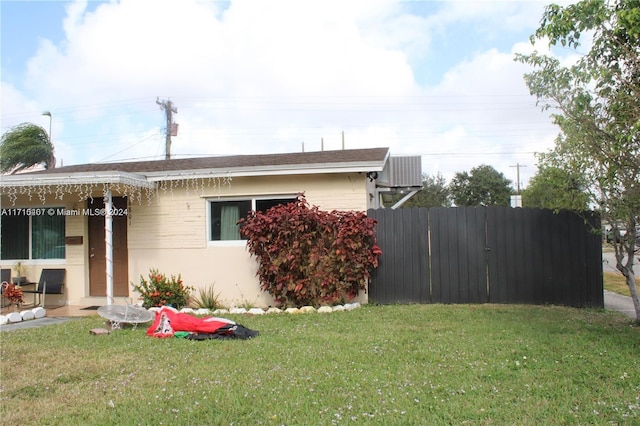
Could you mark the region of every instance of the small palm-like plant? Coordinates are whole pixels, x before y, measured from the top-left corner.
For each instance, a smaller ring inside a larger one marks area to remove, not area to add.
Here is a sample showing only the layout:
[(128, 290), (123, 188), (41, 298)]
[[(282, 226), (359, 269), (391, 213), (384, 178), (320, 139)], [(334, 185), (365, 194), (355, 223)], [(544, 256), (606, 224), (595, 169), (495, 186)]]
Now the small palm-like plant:
[(207, 287), (198, 289), (198, 295), (192, 298), (191, 304), (193, 308), (202, 308), (212, 310), (218, 309), (222, 307), (220, 300), (220, 292), (216, 292), (213, 284)]

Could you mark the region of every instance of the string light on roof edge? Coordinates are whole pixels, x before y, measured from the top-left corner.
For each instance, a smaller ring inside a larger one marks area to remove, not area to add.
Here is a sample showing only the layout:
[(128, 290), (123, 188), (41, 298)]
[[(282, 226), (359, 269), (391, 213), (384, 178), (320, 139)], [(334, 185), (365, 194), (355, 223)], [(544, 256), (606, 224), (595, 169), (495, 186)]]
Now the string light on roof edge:
[[(101, 192), (104, 197), (108, 191), (119, 194), (141, 205), (145, 197), (150, 206), (153, 200), (159, 201), (159, 191), (168, 192), (174, 197), (173, 189), (185, 189), (187, 196), (192, 191), (199, 192), (204, 196), (205, 189), (210, 188), (219, 192), (224, 186), (230, 186), (232, 179), (228, 174), (221, 176), (216, 175), (207, 177), (197, 176), (164, 179), (156, 183), (150, 183), (146, 185), (140, 185), (136, 179), (120, 176), (121, 182), (79, 182), (75, 179), (70, 178), (65, 182), (55, 184), (37, 183), (20, 186), (3, 185), (0, 189), (0, 194), (6, 196), (14, 206), (20, 196), (25, 196), (31, 201), (36, 195), (43, 205), (47, 200), (47, 195), (53, 195), (54, 199), (63, 201), (65, 196), (76, 195), (80, 202), (88, 200), (93, 201), (94, 195)], [(105, 178), (95, 176), (96, 181)]]

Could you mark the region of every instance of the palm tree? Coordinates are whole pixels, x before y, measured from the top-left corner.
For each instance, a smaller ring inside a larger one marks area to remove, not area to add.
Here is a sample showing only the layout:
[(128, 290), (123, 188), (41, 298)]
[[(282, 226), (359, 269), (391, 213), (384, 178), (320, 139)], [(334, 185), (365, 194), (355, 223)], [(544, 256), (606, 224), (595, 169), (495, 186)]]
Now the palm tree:
[(0, 172), (13, 174), (22, 170), (38, 164), (43, 164), (45, 168), (54, 168), (55, 164), (54, 147), (46, 130), (41, 127), (31, 123), (23, 123), (14, 127), (2, 135), (0, 142)]

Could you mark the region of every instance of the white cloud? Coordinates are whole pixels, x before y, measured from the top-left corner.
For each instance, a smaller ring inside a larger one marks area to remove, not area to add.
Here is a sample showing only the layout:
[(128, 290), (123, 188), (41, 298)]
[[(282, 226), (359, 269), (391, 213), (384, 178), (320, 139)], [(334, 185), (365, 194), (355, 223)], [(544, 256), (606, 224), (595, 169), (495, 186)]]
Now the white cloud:
[[(0, 90), (3, 107), (3, 112), (2, 116), (3, 120), (2, 127), (4, 129), (21, 123), (28, 120), (29, 115), (25, 115), (20, 111), (33, 111), (37, 110), (37, 103), (23, 94), (20, 90), (16, 89), (13, 85), (4, 82), (0, 82)], [(11, 105), (13, 110), (4, 109), (4, 105)]]
[[(433, 118), (433, 127), (440, 130), (431, 144), (439, 148), (437, 153), (459, 153), (459, 157), (445, 157), (437, 162), (446, 178), (453, 172), (467, 170), (481, 164), (490, 164), (515, 182), (515, 175), (510, 177), (510, 167), (518, 163), (526, 163), (528, 168), (520, 178), (525, 181), (536, 171), (534, 158), (531, 152), (541, 152), (551, 147), (557, 131), (546, 116), (535, 105), (535, 99), (530, 96), (522, 75), (528, 70), (525, 66), (513, 61), (513, 53), (502, 53), (493, 49), (477, 55), (470, 61), (460, 63), (446, 73), (440, 85), (431, 89), (431, 93), (440, 97), (443, 107)], [(465, 158), (461, 155), (465, 153), (470, 153)]]
[[(424, 154), (424, 172), (450, 174), (487, 162), (506, 174), (519, 158), (516, 153), (548, 145), (551, 127), (536, 107), (522, 80), (523, 66), (513, 62), (513, 53), (492, 49), (461, 53), (456, 65), (444, 73), (436, 86), (422, 88), (415, 78), (426, 67), (437, 68), (437, 60), (427, 65), (422, 59), (434, 56), (433, 34), (449, 25), (467, 24), (469, 31), (482, 28), (466, 37), (496, 37), (501, 23), (511, 28), (537, 24), (538, 16), (526, 18), (541, 4), (498, 2), (445, 2), (433, 16), (411, 14), (407, 4), (387, 1), (305, 1), (233, 2), (224, 10), (220, 2), (191, 0), (126, 0), (102, 4), (89, 13), (86, 1), (77, 1), (67, 6), (68, 16), (64, 23), (66, 40), (58, 46), (44, 39), (28, 65), (25, 88), (6, 99), (3, 86), (3, 118), (7, 110), (39, 112), (44, 109), (52, 110), (58, 157), (67, 163), (163, 156), (163, 114), (154, 100), (172, 98), (178, 108), (179, 135), (173, 139), (173, 154), (236, 154), (293, 151), (319, 149), (322, 137), (325, 149), (340, 149), (344, 130), (346, 148), (390, 146), (393, 154)], [(530, 155), (525, 160), (532, 175), (535, 169)], [(466, 153), (496, 153), (492, 155), (462, 155)]]

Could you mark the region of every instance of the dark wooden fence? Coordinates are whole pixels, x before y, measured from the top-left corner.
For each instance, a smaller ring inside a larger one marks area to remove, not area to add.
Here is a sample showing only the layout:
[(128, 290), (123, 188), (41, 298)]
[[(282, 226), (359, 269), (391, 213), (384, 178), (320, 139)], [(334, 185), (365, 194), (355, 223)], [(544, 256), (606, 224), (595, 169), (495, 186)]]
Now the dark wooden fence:
[(577, 307), (604, 307), (601, 236), (593, 230), (601, 228), (598, 214), (589, 212), (579, 215), (573, 212), (501, 207), (469, 207), (465, 208), (425, 208), (368, 210), (368, 216), (377, 219), (377, 241), (383, 252), (379, 267), (375, 269), (369, 287), (369, 301), (376, 303), (497, 303), (553, 304)]

